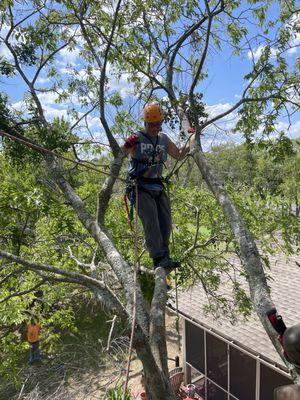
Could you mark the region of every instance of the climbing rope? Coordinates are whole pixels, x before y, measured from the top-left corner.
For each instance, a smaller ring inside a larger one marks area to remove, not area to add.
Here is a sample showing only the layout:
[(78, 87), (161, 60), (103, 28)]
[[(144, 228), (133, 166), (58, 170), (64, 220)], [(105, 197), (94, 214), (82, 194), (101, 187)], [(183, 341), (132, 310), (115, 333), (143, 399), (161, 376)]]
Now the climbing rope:
[(57, 153), (42, 146), (33, 143), (25, 137), (20, 135), (17, 137), (0, 130), (0, 136), (5, 137), (13, 141), (17, 142), (26, 146), (29, 148), (42, 154), (47, 154), (52, 155), (56, 157), (73, 163), (77, 165), (82, 166), (87, 169), (90, 170), (95, 171), (99, 173), (110, 177), (114, 177), (114, 178), (123, 182), (127, 181), (124, 179), (107, 172), (100, 170), (97, 168), (90, 165), (85, 164), (84, 162), (75, 160), (65, 156)]
[[(176, 168), (178, 163), (179, 163), (180, 159), (178, 158), (175, 163), (171, 171), (165, 178), (165, 182), (169, 182), (171, 178), (173, 175), (178, 173), (180, 169), (186, 161), (187, 160), (189, 155), (186, 155), (182, 161), (182, 162), (178, 168)], [(186, 140), (183, 147), (182, 146), (181, 153), (185, 150), (185, 149), (190, 140), (192, 135), (190, 135)], [(189, 128), (188, 132), (193, 134), (194, 132), (195, 134), (195, 128)]]
[[(131, 222), (133, 218), (132, 214), (133, 210), (132, 203), (129, 211), (129, 209), (126, 192), (124, 195), (124, 199), (128, 220), (129, 225), (131, 230), (134, 234), (135, 238), (135, 252), (134, 275), (134, 315), (132, 324), (131, 339), (131, 343), (134, 335), (136, 299), (136, 278), (138, 266), (137, 261), (138, 254), (137, 253), (137, 217), (138, 213), (137, 194), (138, 192), (137, 187), (137, 183), (135, 180), (135, 197), (136, 195), (135, 204), (136, 211), (135, 226), (135, 232), (133, 232), (132, 224)], [(167, 189), (167, 193), (171, 207), (170, 192), (169, 184), (172, 176), (177, 173), (184, 164), (188, 158), (188, 156), (185, 156), (178, 168), (177, 166), (180, 159), (178, 158), (169, 174), (163, 180), (166, 185)], [(175, 300), (176, 312), (176, 329), (178, 341), (178, 348), (180, 352), (181, 346), (180, 338), (179, 321), (178, 298), (177, 272), (175, 268), (175, 294), (176, 302)], [(124, 394), (125, 395), (128, 383), (132, 349), (132, 344), (130, 347), (128, 358), (128, 363)], [(172, 250), (174, 254), (175, 247), (174, 234), (173, 227), (172, 225), (171, 232)], [(191, 138), (190, 135), (185, 142), (181, 152), (185, 149)], [(123, 400), (126, 398), (123, 396)]]
[[(128, 385), (132, 351), (136, 321), (136, 302), (137, 280), (138, 262), (139, 258), (138, 251), (138, 195), (138, 191), (137, 184), (135, 184), (136, 207), (136, 211), (134, 235), (135, 261), (134, 262), (134, 279), (133, 283), (134, 287), (133, 298), (132, 323), (128, 356), (128, 360), (126, 374), (123, 397), (123, 400), (125, 400)], [(30, 140), (25, 137), (20, 135), (16, 136), (7, 133), (0, 129), (0, 136), (5, 137), (11, 140), (27, 146), (29, 148), (42, 154), (48, 154), (73, 163), (77, 165), (85, 168), (116, 179), (126, 183), (126, 180), (107, 172), (98, 169), (92, 166), (57, 153), (44, 147), (31, 142)], [(185, 156), (178, 168), (176, 168), (180, 160), (177, 159), (171, 171), (164, 180), (167, 186), (167, 193), (170, 200), (169, 182), (172, 176), (177, 173), (187, 160), (188, 156)], [(177, 313), (176, 327), (178, 338), (178, 346), (180, 351), (179, 319), (178, 303), (177, 273), (175, 269), (175, 284), (176, 306), (176, 315)], [(173, 253), (175, 248), (173, 226), (171, 231), (172, 247)], [(190, 135), (181, 150), (181, 152), (185, 149), (191, 137)], [(128, 216), (130, 215), (127, 203), (125, 199), (126, 208)], [(132, 230), (131, 220), (130, 222), (130, 226)]]
[[(177, 286), (178, 281), (177, 270), (175, 268), (175, 298), (176, 316), (176, 320), (175, 324), (177, 335), (178, 351), (182, 350), (181, 349), (180, 335), (179, 324), (179, 319), (178, 300), (178, 284)], [(171, 224), (171, 241), (172, 251), (174, 255), (175, 249), (175, 244), (174, 235), (173, 224)], [(171, 206), (171, 202), (169, 185), (167, 181), (166, 188), (167, 186), (167, 193), (170, 203), (170, 208)]]
[(133, 281), (134, 289), (133, 294), (132, 317), (132, 322), (130, 340), (130, 344), (128, 352), (128, 358), (126, 374), (125, 380), (124, 389), (122, 400), (125, 400), (126, 398), (128, 384), (132, 353), (133, 344), (134, 336), (136, 321), (136, 310), (137, 278), (137, 274), (139, 267), (138, 238), (138, 185), (136, 180), (135, 182), (135, 206), (136, 210), (135, 217), (135, 221), (133, 234), (134, 242), (134, 253), (135, 257), (134, 264), (134, 276)]

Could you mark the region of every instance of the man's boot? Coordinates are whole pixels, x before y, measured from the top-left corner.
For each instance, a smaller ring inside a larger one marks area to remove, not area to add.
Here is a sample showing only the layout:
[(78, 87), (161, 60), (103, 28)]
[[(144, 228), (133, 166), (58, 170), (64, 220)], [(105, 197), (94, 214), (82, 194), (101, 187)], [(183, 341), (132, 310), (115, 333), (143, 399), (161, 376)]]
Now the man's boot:
[(164, 268), (166, 272), (166, 274), (168, 274), (175, 269), (180, 267), (181, 266), (179, 262), (171, 259), (167, 256), (163, 256), (165, 257), (158, 257), (153, 259), (154, 265), (154, 269), (158, 268), (159, 267)]

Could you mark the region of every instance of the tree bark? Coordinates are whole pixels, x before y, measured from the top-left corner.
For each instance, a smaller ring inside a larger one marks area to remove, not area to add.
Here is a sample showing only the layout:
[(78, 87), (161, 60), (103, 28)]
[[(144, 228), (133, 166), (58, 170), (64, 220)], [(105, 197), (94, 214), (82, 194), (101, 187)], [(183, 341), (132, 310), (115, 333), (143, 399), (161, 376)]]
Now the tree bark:
[(166, 276), (165, 271), (161, 268), (157, 268), (155, 271), (155, 286), (153, 298), (151, 306), (150, 317), (150, 345), (156, 361), (163, 374), (167, 376), (168, 374), (167, 349), (166, 343), (165, 320), (165, 312), (167, 297), (166, 280)]
[(239, 247), (242, 261), (246, 272), (250, 291), (250, 296), (255, 310), (265, 330), (278, 353), (289, 369), (294, 380), (297, 381), (299, 376), (294, 366), (288, 363), (283, 354), (282, 348), (277, 338), (277, 334), (271, 325), (267, 317), (267, 312), (275, 306), (271, 298), (270, 292), (257, 246), (253, 237), (245, 221), (241, 215), (211, 166), (209, 164), (201, 148), (198, 137), (193, 142), (191, 152), (205, 182), (222, 208), (227, 219), (231, 227)]

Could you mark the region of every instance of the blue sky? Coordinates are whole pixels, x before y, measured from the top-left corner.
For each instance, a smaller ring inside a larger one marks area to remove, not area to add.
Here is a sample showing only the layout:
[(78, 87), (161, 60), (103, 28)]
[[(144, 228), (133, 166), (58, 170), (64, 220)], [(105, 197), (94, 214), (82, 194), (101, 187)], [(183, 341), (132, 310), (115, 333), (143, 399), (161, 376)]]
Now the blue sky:
[[(217, 54), (214, 50), (209, 52), (205, 66), (209, 74), (208, 78), (201, 82), (199, 88), (204, 94), (204, 100), (207, 105), (207, 112), (212, 116), (224, 111), (229, 108), (239, 99), (245, 84), (244, 75), (250, 71), (252, 63), (250, 53), (246, 51), (238, 57), (233, 55), (229, 47), (225, 46), (222, 52)], [(23, 100), (27, 89), (21, 78), (15, 76), (11, 78), (0, 77), (0, 90), (8, 95), (11, 102), (16, 109), (25, 111)], [(60, 71), (64, 80), (68, 78), (68, 66), (75, 68), (84, 79), (83, 64), (79, 54), (81, 43), (73, 50), (64, 48), (55, 61), (56, 68)], [(47, 116), (50, 120), (56, 116), (63, 116), (68, 119), (68, 103), (55, 104), (56, 93), (42, 93), (40, 97)], [(219, 123), (220, 128), (228, 130), (229, 134), (221, 134), (220, 130), (215, 132), (212, 128), (207, 134), (208, 142), (215, 143), (228, 140), (241, 140), (239, 135), (232, 135), (230, 131), (236, 120), (236, 114), (226, 118)], [(133, 90), (127, 74), (123, 74), (120, 79), (111, 79), (111, 89), (118, 91), (128, 104), (134, 104), (135, 98), (128, 94)], [(286, 55), (288, 62), (292, 65), (300, 53), (299, 49), (300, 39), (299, 32), (293, 40), (293, 47)], [(92, 132), (101, 137), (102, 131), (98, 113), (94, 112), (89, 117), (89, 122)], [(289, 132), (290, 137), (300, 137), (300, 118), (299, 114), (292, 117), (292, 125)], [(253, 44), (254, 58), (259, 57), (263, 46), (258, 42)], [(11, 57), (5, 45), (0, 44), (0, 55), (11, 61)], [(38, 81), (40, 88), (49, 85), (49, 79), (42, 73)], [(288, 126), (288, 121), (283, 118), (279, 121), (278, 128), (285, 130)], [(75, 108), (81, 113), (85, 112), (74, 97)], [(3, 37), (7, 31), (7, 27), (3, 25), (0, 35)], [(26, 68), (25, 70), (31, 77), (35, 68)], [(139, 119), (142, 105), (136, 112), (135, 117)], [(294, 19), (299, 22), (299, 15)], [(84, 129), (80, 133), (85, 136)], [(272, 18), (272, 10), (269, 17)]]

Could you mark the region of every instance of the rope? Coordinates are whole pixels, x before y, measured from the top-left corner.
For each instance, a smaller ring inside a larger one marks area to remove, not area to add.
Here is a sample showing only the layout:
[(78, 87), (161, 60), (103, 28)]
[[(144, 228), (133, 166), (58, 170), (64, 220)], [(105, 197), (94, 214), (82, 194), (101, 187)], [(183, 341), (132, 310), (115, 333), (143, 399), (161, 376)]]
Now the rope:
[(31, 142), (30, 140), (25, 137), (20, 137), (21, 135), (18, 136), (18, 137), (11, 135), (4, 131), (0, 130), (0, 136), (5, 137), (11, 140), (22, 144), (33, 150), (38, 152), (42, 154), (49, 154), (61, 159), (68, 161), (69, 161), (80, 166), (82, 166), (89, 170), (95, 171), (101, 174), (103, 174), (110, 177), (114, 177), (114, 178), (123, 182), (126, 182), (126, 180), (122, 178), (116, 176), (112, 174), (98, 169), (90, 165), (86, 165), (85, 163), (70, 158), (57, 153), (44, 147)]
[(133, 228), (132, 223), (130, 216), (130, 212), (128, 204), (128, 201), (126, 193), (124, 193), (123, 198), (125, 204), (125, 208), (126, 210), (128, 223), (131, 231), (133, 232)]
[[(179, 327), (179, 323), (180, 317), (179, 319), (178, 302), (178, 293), (177, 276), (177, 272), (175, 268), (175, 297), (176, 317), (176, 321), (175, 325), (177, 334), (178, 350), (179, 352), (181, 349), (180, 334)], [(171, 224), (171, 236), (172, 250), (173, 254), (175, 250), (175, 244), (174, 235), (173, 224)], [(167, 183), (167, 193), (170, 203), (170, 208), (171, 206), (170, 192), (168, 182)]]
[[(177, 159), (170, 173), (166, 176), (165, 181), (168, 182), (174, 174), (178, 172), (187, 159), (188, 157), (188, 155), (184, 157), (183, 161), (180, 166), (176, 169), (178, 162), (181, 161), (180, 158)], [(190, 135), (185, 142), (183, 148), (181, 150), (181, 154), (184, 151), (192, 136), (193, 135)], [(192, 127), (191, 129), (193, 129)]]
[(134, 280), (133, 285), (134, 283), (133, 302), (133, 311), (131, 333), (130, 340), (130, 344), (128, 352), (128, 360), (126, 374), (124, 389), (122, 400), (125, 400), (126, 398), (128, 384), (132, 353), (134, 335), (136, 322), (136, 311), (137, 279), (137, 275), (139, 259), (138, 248), (138, 186), (135, 180), (135, 206), (136, 210), (135, 217), (135, 222), (134, 226), (135, 228), (133, 233), (134, 237), (134, 251), (135, 255), (134, 268)]

